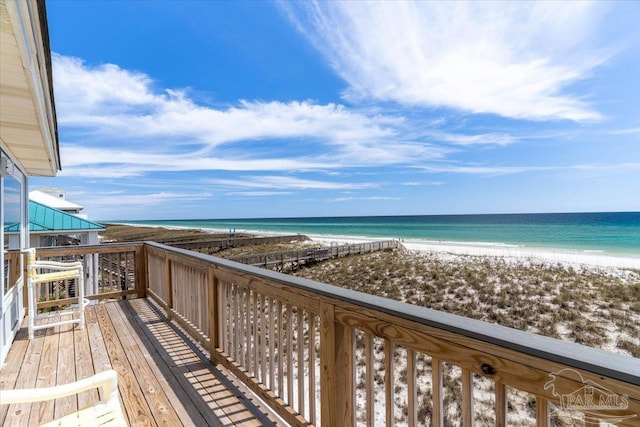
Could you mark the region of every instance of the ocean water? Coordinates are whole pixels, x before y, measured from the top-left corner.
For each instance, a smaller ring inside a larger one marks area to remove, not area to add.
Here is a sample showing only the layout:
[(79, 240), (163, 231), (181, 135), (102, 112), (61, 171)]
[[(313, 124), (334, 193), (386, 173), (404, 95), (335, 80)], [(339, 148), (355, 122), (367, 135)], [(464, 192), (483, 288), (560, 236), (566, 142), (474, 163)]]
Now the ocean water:
[(537, 249), (541, 248), (604, 254), (640, 256), (640, 212), (617, 212), (613, 213), (572, 213), (457, 215), (391, 216), (292, 218), (174, 220), (140, 221), (116, 221), (134, 224), (198, 228), (220, 231), (284, 233), (348, 237), (397, 238), (409, 241), (433, 241), (506, 245)]

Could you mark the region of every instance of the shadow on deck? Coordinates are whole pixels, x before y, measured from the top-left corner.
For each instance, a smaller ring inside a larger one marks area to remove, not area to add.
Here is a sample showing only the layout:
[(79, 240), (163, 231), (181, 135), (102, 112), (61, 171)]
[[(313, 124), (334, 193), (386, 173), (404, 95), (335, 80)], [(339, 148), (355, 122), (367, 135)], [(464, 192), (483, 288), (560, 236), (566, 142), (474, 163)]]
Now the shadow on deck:
[[(131, 426), (175, 425), (242, 426), (281, 425), (268, 409), (253, 397), (249, 391), (223, 368), (212, 365), (207, 352), (178, 327), (169, 321), (164, 312), (148, 299), (134, 299), (125, 301), (94, 305), (86, 308), (86, 326), (82, 330), (69, 325), (50, 328), (36, 332), (35, 340), (29, 340), (26, 325), (19, 331), (5, 363), (0, 372), (0, 389), (44, 387), (69, 383), (112, 368), (118, 372), (119, 388), (122, 404)], [(40, 424), (97, 401), (97, 391), (91, 391), (75, 398), (59, 399), (51, 403), (10, 405), (0, 405), (0, 425), (24, 426)], [(59, 318), (60, 314), (56, 313), (50, 316), (51, 321)]]

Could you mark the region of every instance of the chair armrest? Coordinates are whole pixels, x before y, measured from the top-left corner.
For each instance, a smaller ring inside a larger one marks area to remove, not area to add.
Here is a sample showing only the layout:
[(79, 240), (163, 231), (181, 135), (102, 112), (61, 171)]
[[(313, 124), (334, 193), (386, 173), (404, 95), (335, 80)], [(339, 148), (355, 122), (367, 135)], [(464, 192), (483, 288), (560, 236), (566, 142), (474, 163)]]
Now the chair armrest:
[(28, 389), (6, 390), (0, 391), (0, 404), (9, 404), (33, 402), (52, 400), (72, 395), (95, 388), (102, 388), (102, 396), (101, 401), (108, 402), (115, 398), (118, 399), (117, 374), (115, 370), (109, 370), (97, 374), (91, 377), (72, 383), (52, 387)]
[(82, 262), (74, 262), (64, 263), (52, 261), (36, 261), (26, 267), (29, 268), (41, 268), (58, 270), (62, 270), (77, 269), (82, 267)]

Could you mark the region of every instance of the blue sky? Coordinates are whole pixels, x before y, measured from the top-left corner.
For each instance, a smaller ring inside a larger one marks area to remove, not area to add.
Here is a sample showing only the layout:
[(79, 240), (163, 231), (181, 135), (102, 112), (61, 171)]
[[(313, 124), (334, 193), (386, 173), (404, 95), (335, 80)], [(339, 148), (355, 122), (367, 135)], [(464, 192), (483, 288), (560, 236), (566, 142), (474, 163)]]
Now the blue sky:
[(342, 2), (74, 1), (48, 0), (47, 7), (54, 68), (54, 83), (63, 169), (55, 179), (33, 177), (29, 187), (56, 186), (67, 191), (67, 199), (83, 205), (90, 219), (157, 219), (597, 211), (640, 211), (640, 2), (444, 2)]

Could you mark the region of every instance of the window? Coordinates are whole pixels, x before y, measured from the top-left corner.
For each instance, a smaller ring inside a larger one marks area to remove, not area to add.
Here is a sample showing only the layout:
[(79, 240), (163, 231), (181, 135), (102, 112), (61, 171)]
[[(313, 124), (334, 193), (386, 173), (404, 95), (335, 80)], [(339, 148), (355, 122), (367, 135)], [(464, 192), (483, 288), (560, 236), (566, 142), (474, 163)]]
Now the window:
[[(2, 268), (0, 271), (0, 277), (2, 286), (0, 294), (5, 294), (10, 287), (14, 284), (10, 278), (11, 276), (15, 277), (19, 267), (6, 258), (4, 252), (8, 249), (22, 249), (26, 243), (26, 237), (28, 218), (27, 220), (25, 177), (18, 168), (12, 167), (3, 170), (4, 173), (0, 175), (0, 205), (1, 239), (3, 243), (3, 249), (1, 258)], [(2, 152), (3, 161), (7, 159)]]

